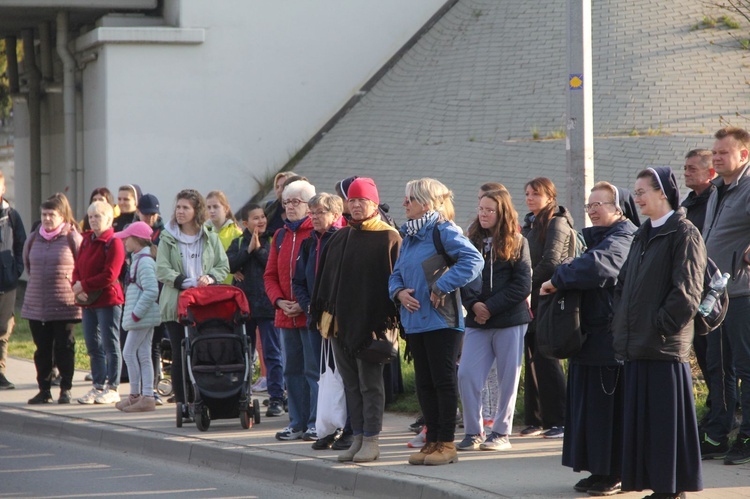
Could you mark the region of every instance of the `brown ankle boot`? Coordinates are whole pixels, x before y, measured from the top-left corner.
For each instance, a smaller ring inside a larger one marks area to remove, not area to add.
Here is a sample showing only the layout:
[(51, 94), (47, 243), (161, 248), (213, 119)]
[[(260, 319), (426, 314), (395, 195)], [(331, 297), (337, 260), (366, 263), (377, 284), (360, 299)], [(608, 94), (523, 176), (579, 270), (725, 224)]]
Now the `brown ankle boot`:
[(435, 447), (432, 453), (428, 454), (425, 458), (424, 463), (426, 465), (441, 465), (458, 462), (458, 458), (456, 448), (454, 442), (438, 442)]
[(434, 451), (437, 444), (436, 442), (427, 442), (422, 448), (419, 452), (410, 455), (408, 460), (409, 464), (416, 465), (421, 465), (425, 464), (426, 457)]

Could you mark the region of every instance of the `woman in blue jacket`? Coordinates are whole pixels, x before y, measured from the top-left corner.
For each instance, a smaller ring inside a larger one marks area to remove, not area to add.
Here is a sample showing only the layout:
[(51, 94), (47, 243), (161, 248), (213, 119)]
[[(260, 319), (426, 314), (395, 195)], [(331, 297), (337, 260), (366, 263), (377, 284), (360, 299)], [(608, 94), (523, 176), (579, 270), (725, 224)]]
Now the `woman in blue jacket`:
[(575, 484), (575, 490), (593, 495), (609, 495), (619, 493), (621, 486), (623, 411), (623, 384), (622, 363), (615, 359), (611, 327), (614, 291), (621, 268), (627, 257), (639, 221), (632, 196), (627, 190), (618, 188), (606, 182), (598, 182), (592, 190), (585, 208), (593, 225), (582, 230), (588, 249), (580, 257), (558, 266), (551, 279), (542, 284), (541, 294), (553, 293), (558, 290), (582, 290), (581, 326), (586, 338), (581, 351), (569, 360), (563, 453), (562, 463), (577, 472), (587, 470), (592, 474)]
[[(407, 335), (407, 342), (413, 356), (417, 393), (427, 429), (426, 444), (420, 451), (409, 458), (411, 464), (439, 465), (458, 462), (454, 440), (458, 397), (456, 367), (464, 326), (459, 294), (453, 292), (477, 278), (481, 273), (484, 263), (481, 255), (453, 222), (452, 192), (436, 179), (424, 178), (410, 181), (406, 184), (406, 196), (403, 204), (408, 220), (401, 228), (403, 239), (401, 252), (389, 281), (389, 295), (400, 307), (400, 319)], [(446, 263), (451, 266), (442, 276), (434, 272)]]

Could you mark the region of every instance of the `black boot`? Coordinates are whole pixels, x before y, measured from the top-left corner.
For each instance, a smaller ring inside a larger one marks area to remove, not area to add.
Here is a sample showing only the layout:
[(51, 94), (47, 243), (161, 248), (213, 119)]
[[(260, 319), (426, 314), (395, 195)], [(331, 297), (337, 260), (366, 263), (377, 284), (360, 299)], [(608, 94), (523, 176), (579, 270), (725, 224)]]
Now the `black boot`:
[(50, 390), (40, 390), (39, 393), (32, 398), (28, 400), (28, 404), (32, 405), (41, 404), (45, 404), (52, 403), (53, 399)]

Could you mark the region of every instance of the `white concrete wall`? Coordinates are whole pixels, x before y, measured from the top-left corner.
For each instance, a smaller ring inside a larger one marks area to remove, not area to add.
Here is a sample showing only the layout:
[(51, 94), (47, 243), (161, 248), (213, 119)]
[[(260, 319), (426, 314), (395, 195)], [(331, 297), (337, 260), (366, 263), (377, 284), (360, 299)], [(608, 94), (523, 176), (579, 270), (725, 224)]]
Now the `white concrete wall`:
[[(445, 0), (379, 0), (375, 1), (319, 0), (256, 1), (230, 0), (209, 3), (204, 0), (183, 0), (179, 7), (179, 28), (206, 28), (206, 42), (197, 45), (107, 44), (99, 49), (99, 59), (84, 70), (85, 144), (85, 194), (104, 182), (111, 190), (124, 183), (140, 183), (144, 190), (158, 195), (165, 212), (171, 211), (173, 195), (184, 187), (225, 190), (235, 208), (257, 191), (255, 180), (274, 174), (443, 4)], [(106, 177), (91, 169), (99, 168), (106, 164)]]
[[(99, 58), (87, 64), (80, 76), (82, 118), (79, 122), (79, 165), (84, 171), (77, 215), (80, 219), (92, 188), (106, 186), (114, 192), (121, 183), (137, 183), (160, 198), (164, 213), (170, 213), (175, 193), (184, 187), (225, 190), (235, 208), (257, 191), (255, 180), (274, 174), (443, 4), (446, 0), (252, 0), (168, 0), (165, 15), (167, 24), (179, 28), (203, 28), (206, 32), (203, 44), (120, 43), (99, 45), (91, 50)], [(65, 188), (61, 95), (51, 94), (43, 97), (42, 114), (43, 197)], [(32, 208), (25, 193), (29, 191), (27, 118), (25, 104), (16, 106), (16, 204), (26, 220), (38, 216), (37, 207)]]

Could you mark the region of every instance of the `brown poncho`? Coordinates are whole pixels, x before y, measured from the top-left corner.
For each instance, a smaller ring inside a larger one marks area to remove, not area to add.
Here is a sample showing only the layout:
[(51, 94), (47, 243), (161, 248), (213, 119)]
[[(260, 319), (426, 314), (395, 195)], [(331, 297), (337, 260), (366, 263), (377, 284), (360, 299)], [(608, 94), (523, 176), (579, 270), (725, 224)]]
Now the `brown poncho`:
[(368, 347), (375, 333), (379, 333), (398, 326), (398, 309), (389, 297), (388, 281), (399, 253), (401, 238), (397, 231), (376, 217), (355, 225), (342, 228), (331, 237), (321, 256), (311, 303), (311, 313), (314, 321), (319, 324), (326, 313), (332, 315), (334, 319), (325, 323), (326, 328), (320, 329), (324, 336), (335, 335), (346, 351), (353, 355)]

